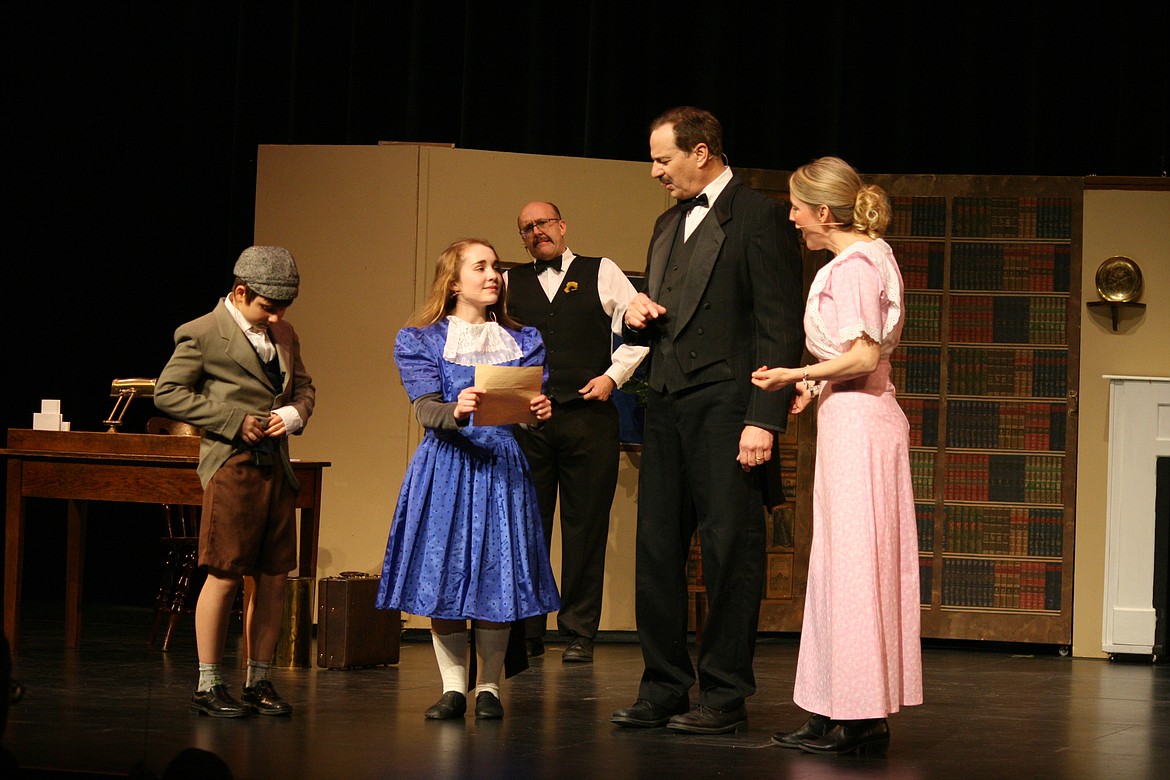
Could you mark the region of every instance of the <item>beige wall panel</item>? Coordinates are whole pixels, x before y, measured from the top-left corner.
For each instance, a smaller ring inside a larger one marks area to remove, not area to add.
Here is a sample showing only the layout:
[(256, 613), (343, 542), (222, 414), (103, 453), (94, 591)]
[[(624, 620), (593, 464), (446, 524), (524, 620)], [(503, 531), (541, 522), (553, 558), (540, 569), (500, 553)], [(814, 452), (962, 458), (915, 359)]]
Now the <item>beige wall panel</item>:
[[(454, 239), (471, 236), (490, 240), (504, 263), (520, 263), (529, 260), (517, 233), (517, 217), (521, 208), (532, 200), (555, 202), (567, 223), (566, 243), (575, 253), (607, 256), (626, 271), (642, 272), (654, 219), (672, 203), (666, 191), (649, 174), (650, 164), (435, 148), (424, 150), (425, 189), (420, 195), (420, 213), (425, 215), (423, 233), (428, 265)], [(628, 453), (623, 453), (611, 520), (601, 630), (634, 630), (634, 535), (636, 523), (637, 472)], [(560, 575), (561, 542), (557, 523), (550, 548), (554, 569)], [(555, 630), (555, 618), (550, 616), (549, 627)]]
[(318, 389), (318, 406), (305, 433), (292, 442), (293, 457), (330, 461), (333, 465), (325, 471), (318, 577), (331, 576), (346, 570), (380, 572), (392, 509), (411, 449), (413, 419), (392, 360), (393, 336), (414, 306), (418, 179), (416, 147), (262, 146), (258, 156), (255, 241), (285, 245), (295, 254), (302, 277), (301, 294), (287, 314), (302, 339), (303, 356)]
[[(293, 445), (294, 457), (332, 461), (326, 473), (318, 577), (332, 576), (344, 570), (380, 571), (391, 514), (408, 460), (420, 437), (392, 360), (393, 337), (428, 289), (435, 258), (454, 239), (473, 235), (493, 242), (505, 263), (527, 259), (516, 231), (516, 215), (529, 200), (553, 200), (568, 223), (568, 244), (579, 253), (608, 255), (625, 270), (641, 272), (654, 219), (671, 204), (668, 194), (649, 176), (649, 163), (534, 156), (411, 145), (383, 145), (375, 147), (263, 146), (258, 157), (256, 242), (288, 245), (296, 257), (303, 277), (301, 296), (288, 315), (302, 337), (305, 359), (318, 387), (320, 403), (309, 428)], [(637, 472), (633, 454), (623, 453), (611, 528), (602, 630), (633, 630), (634, 539)], [(559, 534), (553, 540), (554, 568), (559, 569)], [(428, 621), (411, 617), (408, 626), (426, 626)]]
[(1101, 657), (1108, 475), (1108, 384), (1102, 375), (1170, 376), (1170, 257), (1164, 237), (1164, 227), (1170, 223), (1170, 192), (1148, 192), (1124, 190), (1086, 190), (1084, 197), (1084, 242), (1082, 260), (1082, 286), (1084, 302), (1096, 300), (1095, 272), (1102, 261), (1114, 255), (1128, 256), (1140, 266), (1145, 281), (1141, 301), (1148, 305), (1142, 316), (1124, 312), (1118, 331), (1114, 332), (1108, 316), (1082, 306), (1079, 423), (1073, 625), (1073, 655)]
[[(326, 472), (319, 577), (347, 570), (379, 571), (391, 513), (406, 464), (420, 436), (391, 360), (393, 336), (425, 293), (435, 256), (454, 238), (477, 235), (494, 243), (506, 263), (526, 259), (514, 227), (520, 206), (535, 199), (556, 201), (568, 222), (568, 246), (581, 253), (607, 255), (628, 271), (641, 271), (652, 222), (670, 203), (668, 195), (649, 177), (646, 163), (535, 156), (406, 145), (372, 147), (260, 147), (258, 159), (256, 242), (286, 244), (295, 254), (304, 276), (303, 293), (289, 315), (303, 338), (305, 359), (318, 385), (321, 403), (306, 433), (293, 443), (295, 457), (333, 461)], [(1095, 269), (1104, 258), (1120, 253), (1137, 260), (1145, 275), (1144, 316), (1124, 320), (1116, 333), (1104, 318), (1082, 307), (1079, 444), (1073, 654), (1080, 656), (1101, 655), (1108, 433), (1108, 388), (1102, 374), (1167, 375), (1170, 367), (1170, 259), (1156, 229), (1170, 218), (1170, 192), (1087, 190), (1086, 195), (1082, 286), (1086, 300), (1093, 300)], [(634, 552), (638, 453), (623, 453), (610, 534), (602, 630), (634, 630)], [(553, 542), (554, 561), (559, 561), (559, 535)]]
[(420, 204), (420, 213), (425, 214), (425, 255), (433, 260), (444, 247), (457, 238), (472, 236), (491, 241), (505, 264), (529, 261), (517, 231), (517, 215), (525, 204), (536, 199), (555, 202), (567, 223), (566, 243), (579, 254), (608, 256), (626, 271), (643, 272), (653, 222), (671, 203), (665, 189), (649, 176), (650, 163), (639, 163), (436, 148), (425, 149), (427, 189)]

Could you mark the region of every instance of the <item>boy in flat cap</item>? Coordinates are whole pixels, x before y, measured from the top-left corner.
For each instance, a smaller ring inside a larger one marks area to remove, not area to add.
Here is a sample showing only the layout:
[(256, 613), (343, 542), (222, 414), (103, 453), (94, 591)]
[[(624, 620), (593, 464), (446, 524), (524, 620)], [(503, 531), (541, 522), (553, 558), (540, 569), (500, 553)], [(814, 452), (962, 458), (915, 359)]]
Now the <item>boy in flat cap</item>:
[[(266, 715), (289, 715), (292, 707), (277, 693), (267, 674), (279, 636), (287, 576), (297, 563), (294, 497), (299, 487), (290, 465), (287, 436), (300, 432), (315, 408), (315, 389), (302, 361), (297, 333), (282, 317), (298, 293), (299, 277), (293, 256), (282, 247), (254, 246), (243, 251), (235, 265), (233, 289), (212, 312), (180, 326), (175, 333), (175, 351), (157, 380), (154, 401), (162, 412), (203, 429), (198, 469), (204, 492), (198, 547), (200, 564), (208, 573), (196, 606), (195, 619), (200, 679), (189, 706), (213, 717), (241, 717), (252, 711)], [(248, 666), (241, 704), (223, 682), (220, 669), (232, 604), (245, 575), (255, 583), (253, 603), (245, 610)]]

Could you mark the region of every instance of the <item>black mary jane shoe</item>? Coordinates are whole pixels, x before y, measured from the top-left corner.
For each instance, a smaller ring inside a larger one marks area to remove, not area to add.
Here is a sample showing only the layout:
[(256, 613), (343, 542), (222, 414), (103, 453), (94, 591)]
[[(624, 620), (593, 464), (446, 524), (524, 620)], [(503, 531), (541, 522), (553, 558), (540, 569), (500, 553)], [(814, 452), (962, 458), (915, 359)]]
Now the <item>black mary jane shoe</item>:
[(462, 717), (466, 711), (467, 704), (465, 695), (456, 691), (448, 691), (443, 694), (439, 700), (425, 711), (425, 719), (444, 720)]
[(489, 691), (482, 691), (476, 696), (475, 707), (475, 717), (478, 719), (494, 720), (503, 718), (504, 714), (504, 710), (498, 697), (497, 697)]
[(890, 737), (887, 719), (882, 718), (866, 720), (837, 721), (822, 738), (814, 740), (806, 740), (798, 746), (806, 752), (821, 754), (840, 755), (856, 751), (860, 753), (884, 753), (888, 748)]
[(796, 730), (789, 732), (776, 732), (770, 740), (775, 744), (784, 748), (801, 749), (801, 742), (817, 740), (825, 736), (831, 727), (832, 721), (826, 716), (813, 714)]

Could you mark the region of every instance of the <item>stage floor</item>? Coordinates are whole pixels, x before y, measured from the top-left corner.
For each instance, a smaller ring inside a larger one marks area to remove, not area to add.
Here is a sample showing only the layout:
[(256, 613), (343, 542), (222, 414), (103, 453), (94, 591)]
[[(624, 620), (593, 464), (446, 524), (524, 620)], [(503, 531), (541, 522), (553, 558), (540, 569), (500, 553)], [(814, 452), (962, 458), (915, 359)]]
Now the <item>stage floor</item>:
[[(1062, 658), (1046, 648), (937, 645), (924, 649), (925, 704), (890, 717), (892, 740), (887, 757), (821, 757), (770, 745), (771, 733), (799, 725), (805, 715), (790, 701), (798, 647), (795, 635), (761, 637), (756, 656), (758, 693), (748, 701), (749, 729), (727, 736), (688, 736), (664, 730), (623, 729), (608, 722), (613, 710), (633, 703), (642, 666), (639, 648), (628, 636), (602, 637), (593, 665), (563, 665), (555, 638), (531, 669), (503, 684), (503, 721), (425, 721), (422, 713), (442, 692), (431, 646), (425, 635), (409, 635), (396, 666), (360, 670), (276, 669), (272, 676), (280, 692), (295, 705), (293, 717), (220, 720), (199, 716), (186, 706), (197, 675), (192, 624), (186, 619), (169, 654), (145, 646), (152, 613), (143, 609), (87, 606), (81, 650), (65, 651), (60, 605), (25, 605), (20, 656), (14, 661), (14, 677), (27, 688), (23, 700), (11, 708), (3, 742), (29, 777), (131, 776), (138, 769), (158, 775), (178, 751), (193, 746), (213, 751), (228, 763), (236, 778), (521, 778), (783, 777), (798, 778), (1162, 778), (1170, 762), (1170, 667), (1145, 660), (1110, 661)], [(228, 642), (229, 683), (236, 694), (243, 677), (238, 630)]]

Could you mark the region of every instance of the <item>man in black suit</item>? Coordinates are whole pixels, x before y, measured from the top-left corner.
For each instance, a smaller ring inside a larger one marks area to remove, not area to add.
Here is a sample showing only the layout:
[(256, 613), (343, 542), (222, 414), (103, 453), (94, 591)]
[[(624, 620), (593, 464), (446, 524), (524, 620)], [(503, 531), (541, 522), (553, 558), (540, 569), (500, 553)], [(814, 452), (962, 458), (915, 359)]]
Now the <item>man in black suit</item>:
[[(803, 348), (801, 255), (783, 204), (744, 185), (725, 164), (720, 123), (707, 111), (684, 106), (664, 113), (650, 127), (651, 176), (659, 179), (678, 203), (657, 219), (649, 249), (644, 290), (630, 303), (625, 316), (626, 342), (650, 345), (648, 402), (640, 478), (636, 554), (636, 615), (645, 666), (636, 703), (613, 713), (612, 722), (631, 727), (659, 727), (699, 734), (727, 733), (746, 723), (745, 698), (755, 692), (753, 656), (765, 570), (765, 530), (760, 466), (772, 458), (776, 434), (784, 432), (792, 393), (763, 393), (750, 384), (750, 373), (758, 366), (796, 366)], [(698, 655), (698, 705), (691, 710), (689, 692), (697, 677), (687, 647), (687, 594), (685, 572), (690, 540), (698, 527), (708, 611)]]
[[(622, 270), (610, 258), (577, 256), (565, 244), (567, 225), (556, 205), (541, 200), (525, 205), (518, 215), (519, 234), (533, 262), (508, 271), (508, 313), (524, 324), (539, 328), (545, 343), (549, 376), (547, 392), (555, 407), (552, 418), (538, 429), (517, 428), (517, 439), (531, 465), (547, 543), (551, 543), (554, 514), (559, 493), (561, 525), (561, 606), (557, 620), (559, 632), (568, 639), (562, 662), (592, 662), (594, 641), (601, 615), (604, 570), (610, 511), (617, 483), (619, 464), (619, 430), (617, 409), (610, 400), (613, 390), (626, 382), (649, 350), (624, 344), (613, 350), (613, 336), (621, 331), (625, 308), (637, 292)], [(546, 616), (525, 621), (529, 656), (542, 655)]]

